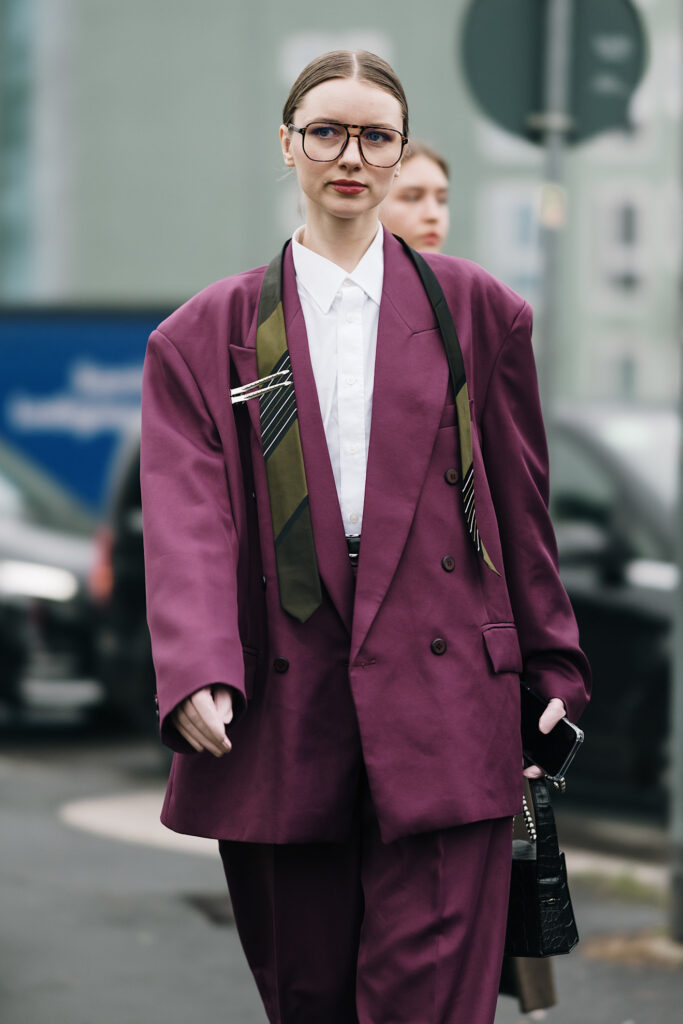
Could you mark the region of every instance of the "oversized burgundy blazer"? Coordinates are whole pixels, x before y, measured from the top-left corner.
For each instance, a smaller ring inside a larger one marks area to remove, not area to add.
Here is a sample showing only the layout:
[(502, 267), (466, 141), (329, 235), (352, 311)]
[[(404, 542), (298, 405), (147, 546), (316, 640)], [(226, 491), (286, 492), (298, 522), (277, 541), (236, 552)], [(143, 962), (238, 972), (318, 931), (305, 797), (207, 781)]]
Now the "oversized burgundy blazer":
[[(464, 355), (472, 408), (478, 524), (499, 576), (490, 571), (476, 554), (466, 529), (460, 495), (456, 415), (442, 339), (416, 271), (396, 239), (384, 232), (385, 271), (380, 313), (360, 559), (355, 592), (317, 397), (290, 248), (285, 257), (283, 299), (324, 603), (304, 625), (280, 608), (267, 487), (256, 401), (232, 407), (229, 387), (256, 380), (256, 309), (265, 267), (217, 282), (196, 295), (160, 325), (149, 339), (143, 378), (142, 476), (148, 615), (157, 680), (162, 739), (176, 751), (161, 820), (176, 831), (220, 838), (268, 842), (340, 840), (348, 831), (363, 761), (384, 839), (515, 813), (521, 806), (519, 674), (544, 697), (561, 696), (572, 719), (580, 717), (591, 682), (567, 595), (558, 577), (556, 547), (547, 511), (547, 457), (531, 344), (531, 311), (521, 298), (471, 262), (440, 255), (427, 256), (449, 301)], [(241, 694), (236, 721), (228, 728), (234, 749), (221, 759), (192, 751), (175, 729), (169, 714), (190, 693), (215, 681), (229, 684)]]

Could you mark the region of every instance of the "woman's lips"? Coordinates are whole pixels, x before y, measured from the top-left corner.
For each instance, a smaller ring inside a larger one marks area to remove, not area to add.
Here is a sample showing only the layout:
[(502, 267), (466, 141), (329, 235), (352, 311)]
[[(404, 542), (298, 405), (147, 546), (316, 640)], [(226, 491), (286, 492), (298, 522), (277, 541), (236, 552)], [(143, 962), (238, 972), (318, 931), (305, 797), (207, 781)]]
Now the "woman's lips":
[(432, 233), (427, 233), (422, 236), (422, 243), (426, 245), (435, 245), (440, 243), (441, 239), (439, 234), (434, 232), (430, 232)]
[(350, 194), (348, 195), (358, 194), (365, 190), (366, 186), (359, 182), (352, 180), (347, 180), (341, 179), (330, 182), (331, 185), (334, 190), (341, 194)]

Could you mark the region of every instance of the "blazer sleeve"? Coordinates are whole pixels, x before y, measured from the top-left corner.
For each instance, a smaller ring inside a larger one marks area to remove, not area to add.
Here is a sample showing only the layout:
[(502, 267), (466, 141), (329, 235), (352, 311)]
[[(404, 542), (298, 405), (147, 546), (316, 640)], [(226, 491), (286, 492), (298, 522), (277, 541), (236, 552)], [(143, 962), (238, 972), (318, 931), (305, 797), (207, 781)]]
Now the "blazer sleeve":
[(523, 302), (500, 349), (491, 374), (480, 417), (484, 462), (500, 531), (506, 579), (522, 651), (524, 681), (546, 699), (558, 696), (564, 701), (569, 719), (576, 722), (589, 699), (591, 683), (590, 667), (579, 645), (578, 629), (569, 599), (559, 576), (557, 546), (548, 510), (549, 490), (548, 455), (531, 340), (532, 314), (527, 302)]
[(225, 683), (237, 690), (237, 699), (246, 704), (243, 659), (238, 627), (236, 571), (238, 542), (232, 516), (224, 456), (218, 432), (193, 373), (173, 342), (158, 330), (150, 335), (143, 370), (142, 403), (141, 482), (148, 624), (151, 636), (162, 740), (177, 751), (186, 752), (193, 750), (171, 723), (169, 715), (178, 704), (198, 689), (213, 683)]

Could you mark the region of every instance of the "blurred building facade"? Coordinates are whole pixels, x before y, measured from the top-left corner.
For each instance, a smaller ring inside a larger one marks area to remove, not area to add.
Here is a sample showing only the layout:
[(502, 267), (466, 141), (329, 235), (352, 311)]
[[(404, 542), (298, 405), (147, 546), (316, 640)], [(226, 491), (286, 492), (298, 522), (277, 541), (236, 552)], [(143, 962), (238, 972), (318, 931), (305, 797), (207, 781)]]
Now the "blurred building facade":
[[(211, 280), (267, 261), (301, 217), (296, 183), (283, 173), (277, 134), (283, 100), (294, 77), (309, 58), (325, 50), (347, 46), (374, 49), (394, 63), (410, 100), (413, 133), (443, 151), (453, 170), (451, 252), (477, 260), (536, 304), (540, 300), (539, 199), (543, 162), (539, 148), (504, 133), (481, 116), (463, 78), (459, 60), (459, 30), (469, 0), (433, 0), (428, 6), (378, 0), (370, 8), (361, 0), (323, 9), (311, 0), (194, 0), (2, 0), (0, 7), (0, 299), (1, 303), (177, 304)], [(633, 133), (610, 133), (570, 151), (567, 162), (569, 217), (564, 239), (562, 300), (563, 356), (557, 375), (559, 394), (655, 401), (671, 401), (676, 394), (679, 328), (681, 63), (680, 4), (675, 0), (637, 0), (649, 37), (650, 62), (632, 106)]]

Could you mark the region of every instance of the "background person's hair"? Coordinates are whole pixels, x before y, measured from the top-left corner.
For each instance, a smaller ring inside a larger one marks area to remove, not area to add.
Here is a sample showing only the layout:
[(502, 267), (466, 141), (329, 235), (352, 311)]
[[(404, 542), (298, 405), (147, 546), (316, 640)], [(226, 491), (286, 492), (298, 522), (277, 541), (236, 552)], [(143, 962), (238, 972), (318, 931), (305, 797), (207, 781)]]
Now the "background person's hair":
[(378, 86), (395, 97), (401, 106), (403, 122), (402, 129), (404, 136), (408, 136), (409, 122), (407, 99), (399, 78), (388, 63), (380, 57), (368, 51), (360, 50), (339, 50), (326, 53), (312, 60), (301, 72), (292, 86), (283, 108), (282, 120), (285, 127), (293, 122), (295, 112), (306, 94), (316, 86), (330, 80), (352, 78)]
[(403, 152), (401, 160), (403, 165), (415, 156), (424, 156), (432, 161), (439, 166), (448, 180), (450, 180), (450, 168), (448, 163), (443, 156), (430, 146), (416, 140), (411, 140), (406, 146)]

